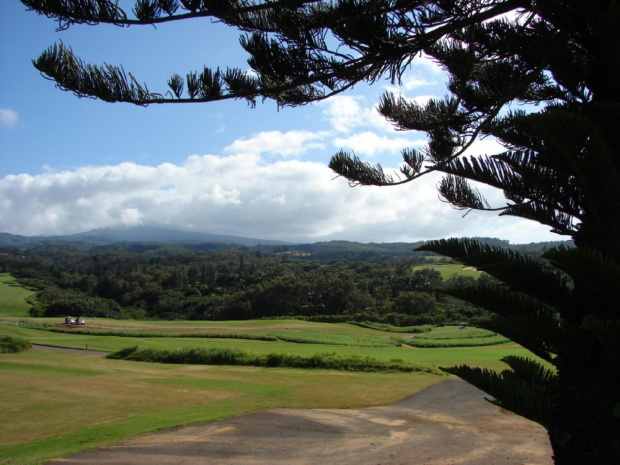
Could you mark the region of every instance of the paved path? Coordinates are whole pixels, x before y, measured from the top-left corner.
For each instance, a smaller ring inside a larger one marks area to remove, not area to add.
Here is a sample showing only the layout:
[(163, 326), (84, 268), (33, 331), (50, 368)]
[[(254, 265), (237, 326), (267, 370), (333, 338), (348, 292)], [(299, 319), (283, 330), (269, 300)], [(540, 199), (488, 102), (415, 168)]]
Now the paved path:
[(313, 410), (275, 409), (240, 417), (176, 428), (123, 441), (108, 447), (52, 461), (54, 465), (304, 465), (449, 465), (552, 465), (551, 451), (545, 430), (538, 425), (494, 406), (484, 400), (484, 393), (460, 380), (449, 379), (395, 404), (387, 406), (352, 410), (319, 409)]

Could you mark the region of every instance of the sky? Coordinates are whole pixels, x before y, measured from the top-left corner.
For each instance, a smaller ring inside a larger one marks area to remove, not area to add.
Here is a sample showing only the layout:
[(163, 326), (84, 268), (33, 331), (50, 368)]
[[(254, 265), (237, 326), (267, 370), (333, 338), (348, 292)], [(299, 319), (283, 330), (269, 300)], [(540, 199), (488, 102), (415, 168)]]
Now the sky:
[[(428, 176), (398, 187), (352, 187), (327, 167), (330, 157), (342, 149), (386, 168), (399, 166), (402, 148), (424, 146), (425, 133), (396, 131), (374, 108), (386, 89), (420, 102), (445, 95), (446, 75), (430, 61), (419, 59), (406, 72), (400, 87), (386, 80), (370, 86), (359, 86), (326, 101), (301, 107), (278, 109), (270, 100), (251, 108), (243, 101), (141, 107), (81, 98), (59, 90), (33, 67), (31, 60), (60, 40), (88, 63), (122, 65), (153, 92), (166, 93), (168, 76), (202, 69), (203, 65), (249, 69), (235, 30), (203, 18), (153, 26), (122, 27), (77, 25), (57, 33), (57, 22), (26, 9), (19, 0), (0, 1), (0, 232), (30, 236), (72, 234), (99, 228), (147, 225), (173, 229), (297, 242), (344, 240), (363, 242), (406, 242), (453, 237), (498, 237), (514, 244), (567, 239), (534, 222), (485, 212), (464, 213), (439, 200), (436, 187), (440, 177)], [(494, 140), (481, 140), (470, 148), (472, 154), (495, 154), (503, 149)], [(506, 205), (501, 192), (481, 189), (493, 206)]]

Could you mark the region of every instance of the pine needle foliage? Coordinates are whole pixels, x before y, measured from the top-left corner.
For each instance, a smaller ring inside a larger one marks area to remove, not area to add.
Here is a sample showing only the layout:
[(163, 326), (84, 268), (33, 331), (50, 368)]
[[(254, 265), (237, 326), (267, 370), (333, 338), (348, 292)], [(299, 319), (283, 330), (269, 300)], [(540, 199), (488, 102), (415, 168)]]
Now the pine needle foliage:
[(581, 328), (592, 333), (603, 346), (606, 350), (610, 358), (616, 363), (620, 363), (620, 320), (602, 320), (593, 316), (589, 316), (584, 319)]
[(557, 388), (557, 375), (534, 360), (521, 357), (510, 356), (501, 359), (512, 368), (499, 373), (489, 369), (473, 368), (465, 365), (443, 369), (448, 372), (458, 376), (491, 395), (494, 399), (486, 399), (494, 404), (523, 416), (548, 428), (551, 417), (552, 399), (553, 394)]
[(485, 245), (472, 240), (448, 239), (450, 240), (429, 241), (423, 246), (418, 248), (419, 251), (431, 251), (451, 257), (468, 266), (484, 271), (508, 285), (515, 291), (525, 292), (552, 307), (560, 307), (568, 303), (570, 299), (570, 279), (563, 273), (547, 265), (542, 262), (506, 249)]
[[(489, 394), (493, 403), (539, 423), (553, 432), (557, 421), (557, 404), (566, 388), (563, 377), (568, 375), (581, 378), (577, 385), (589, 384), (588, 376), (616, 379), (620, 359), (620, 321), (617, 317), (618, 270), (616, 262), (600, 252), (586, 248), (554, 248), (544, 254), (550, 264), (469, 240), (450, 239), (430, 242), (418, 249), (449, 255), (467, 265), (474, 266), (501, 280), (501, 285), (477, 285), (462, 289), (448, 289), (441, 291), (480, 306), (495, 314), (489, 320), (480, 322), (481, 327), (498, 333), (520, 344), (542, 359), (554, 365), (555, 369), (551, 370), (534, 361), (508, 357), (504, 361), (512, 368), (501, 373), (463, 366), (443, 368), (448, 372), (459, 376)], [(605, 419), (612, 426), (617, 418), (617, 402), (620, 398), (620, 391), (608, 380), (607, 390), (600, 384), (598, 390), (611, 392), (605, 406)], [(581, 295), (587, 291), (590, 305), (584, 306)], [(604, 360), (605, 370), (591, 368)], [(573, 372), (578, 365), (583, 372)]]

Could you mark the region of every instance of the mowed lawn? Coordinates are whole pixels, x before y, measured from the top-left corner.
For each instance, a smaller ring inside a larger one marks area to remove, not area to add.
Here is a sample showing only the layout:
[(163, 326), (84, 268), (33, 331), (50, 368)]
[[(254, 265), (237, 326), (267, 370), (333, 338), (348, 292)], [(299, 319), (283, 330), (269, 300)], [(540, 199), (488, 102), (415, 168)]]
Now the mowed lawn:
[(392, 403), (446, 378), (437, 375), (421, 374), (347, 373), (325, 370), (301, 370), (270, 368), (170, 365), (122, 361), (34, 350), (25, 353), (0, 355), (0, 404), (4, 418), (0, 425), (0, 463), (34, 464), (99, 445), (112, 443), (122, 438), (172, 426), (239, 415), (274, 407), (311, 408), (351, 408)]
[(21, 287), (9, 273), (0, 273), (0, 318), (24, 318), (29, 316), (28, 311), (30, 306), (26, 301), (27, 298), (33, 296), (36, 292)]
[[(395, 358), (436, 366), (447, 366), (467, 364), (500, 370), (507, 367), (499, 360), (509, 354), (533, 357), (530, 352), (511, 342), (492, 346), (439, 348), (383, 347), (363, 347), (351, 345), (296, 343), (281, 341), (262, 341), (247, 339), (180, 337), (132, 337), (83, 335), (78, 333), (58, 333), (32, 329), (25, 327), (4, 325), (0, 324), (0, 333), (12, 332), (12, 334), (24, 337), (38, 344), (111, 352), (136, 345), (141, 348), (168, 349), (172, 350), (183, 347), (216, 347), (237, 349), (264, 354), (273, 352), (297, 355), (310, 355), (319, 353), (334, 352), (345, 355), (355, 354), (389, 360)], [(355, 333), (383, 334), (386, 339), (395, 333), (385, 333), (348, 324), (337, 324), (330, 328), (346, 334), (350, 332)], [(311, 332), (316, 333), (318, 329), (322, 331), (327, 324), (301, 321), (293, 321), (296, 329), (291, 331), (295, 333)], [(274, 328), (293, 326), (288, 322), (284, 321), (265, 326), (265, 321), (253, 320), (243, 322), (245, 330), (255, 323), (262, 328), (265, 334), (270, 334)], [(459, 330), (455, 327), (442, 327), (437, 330), (464, 333), (468, 330)], [(260, 334), (260, 331), (249, 331), (248, 334)], [(169, 322), (172, 328), (180, 322)], [(204, 327), (206, 332), (211, 332), (210, 327)], [(227, 322), (218, 322), (218, 327)]]
[[(315, 408), (349, 408), (389, 404), (447, 378), (434, 374), (356, 373), (321, 370), (191, 365), (171, 365), (113, 360), (69, 354), (33, 350), (25, 353), (0, 355), (0, 399), (4, 420), (0, 425), (0, 463), (33, 464), (99, 445), (112, 443), (122, 438), (177, 425), (216, 419), (253, 412), (272, 407)], [(133, 338), (54, 333), (10, 325), (0, 325), (0, 333), (8, 332), (51, 345), (112, 350), (136, 344), (143, 347), (174, 348), (188, 346), (234, 347), (255, 352), (281, 352), (310, 354), (328, 351), (343, 354), (363, 354), (385, 359), (400, 358), (440, 366), (447, 366), (465, 363), (501, 369), (503, 365), (498, 359), (507, 354), (526, 354), (525, 350), (513, 344), (467, 348), (418, 349), (401, 347), (363, 347), (224, 339), (170, 338)]]
[(459, 264), (450, 264), (440, 263), (438, 264), (431, 264), (417, 265), (413, 267), (413, 270), (428, 269), (432, 269), (438, 271), (441, 275), (443, 280), (445, 281), (456, 275), (462, 276), (469, 277), (476, 279), (480, 276), (481, 272), (471, 267), (465, 267)]

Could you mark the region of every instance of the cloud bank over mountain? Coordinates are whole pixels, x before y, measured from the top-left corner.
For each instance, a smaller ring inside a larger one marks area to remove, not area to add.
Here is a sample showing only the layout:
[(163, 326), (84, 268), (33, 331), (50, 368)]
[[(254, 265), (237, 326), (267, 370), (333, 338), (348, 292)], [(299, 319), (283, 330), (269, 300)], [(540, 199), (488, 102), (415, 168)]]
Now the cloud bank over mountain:
[(458, 235), (482, 235), (508, 238), (513, 242), (527, 242), (525, 233), (534, 232), (527, 224), (511, 225), (491, 215), (473, 213), (467, 216), (438, 201), (436, 189), (437, 177), (429, 177), (409, 185), (392, 188), (363, 187), (351, 188), (344, 179), (334, 179), (334, 174), (322, 163), (294, 160), (283, 160), (268, 164), (259, 155), (240, 153), (226, 156), (192, 155), (181, 165), (165, 164), (154, 167), (129, 163), (107, 166), (84, 166), (76, 169), (33, 176), (25, 174), (5, 177), (0, 183), (0, 230), (23, 235), (50, 234), (68, 234), (103, 227), (154, 225), (221, 234), (245, 235), (291, 241), (314, 241), (339, 238), (364, 242), (386, 242), (418, 240)]
[[(363, 187), (350, 188), (346, 180), (337, 177), (327, 166), (328, 157), (342, 149), (388, 168), (397, 169), (402, 148), (422, 148), (425, 143), (424, 134), (395, 131), (373, 106), (374, 99), (355, 95), (336, 97), (313, 106), (314, 118), (321, 123), (288, 130), (262, 129), (231, 141), (217, 153), (176, 154), (167, 162), (152, 165), (135, 160), (96, 166), (88, 165), (58, 169), (49, 167), (41, 174), (11, 174), (0, 179), (0, 231), (23, 235), (71, 234), (99, 228), (143, 225), (289, 241), (314, 241), (340, 239), (373, 242), (413, 241), (453, 236), (491, 236), (517, 243), (561, 239), (534, 223), (475, 212), (465, 215), (439, 200), (436, 188), (440, 175), (430, 175), (403, 186), (389, 188)], [(496, 153), (502, 149), (496, 142), (485, 140), (474, 144), (470, 153)], [(400, 92), (429, 85), (430, 81), (414, 74), (405, 83)], [(505, 204), (502, 194), (480, 187), (494, 206)], [(5, 126), (18, 117), (4, 112)]]

